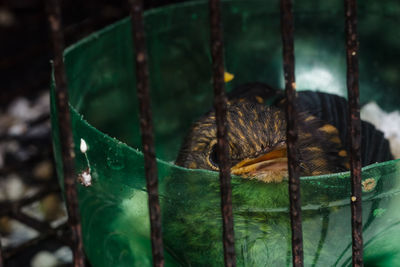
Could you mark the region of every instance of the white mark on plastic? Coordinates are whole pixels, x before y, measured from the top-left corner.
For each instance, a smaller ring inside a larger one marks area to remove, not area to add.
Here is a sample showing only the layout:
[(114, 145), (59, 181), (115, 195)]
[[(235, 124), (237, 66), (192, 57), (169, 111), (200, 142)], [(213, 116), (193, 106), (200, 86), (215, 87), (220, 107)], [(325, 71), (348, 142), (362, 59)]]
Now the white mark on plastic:
[(90, 169), (88, 169), (84, 171), (79, 175), (78, 179), (81, 184), (87, 187), (92, 185), (92, 177), (90, 173)]
[(88, 149), (88, 147), (85, 140), (81, 138), (80, 141), (80, 150), (82, 153), (86, 153)]
[(80, 150), (85, 156), (88, 168), (86, 170), (79, 174), (78, 179), (79, 182), (83, 185), (87, 187), (92, 185), (92, 182), (91, 169), (88, 157), (86, 152), (88, 151), (88, 146), (86, 142), (82, 137), (80, 140)]

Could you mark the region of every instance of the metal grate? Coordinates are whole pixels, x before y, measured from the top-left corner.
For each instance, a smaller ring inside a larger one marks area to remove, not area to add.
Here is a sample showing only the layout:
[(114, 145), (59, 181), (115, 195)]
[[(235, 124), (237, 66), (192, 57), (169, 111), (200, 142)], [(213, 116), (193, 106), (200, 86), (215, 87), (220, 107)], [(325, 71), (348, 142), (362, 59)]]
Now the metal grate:
[[(137, 87), (140, 106), (140, 115), (142, 138), (149, 202), (153, 261), (154, 266), (164, 266), (163, 247), (161, 225), (161, 214), (158, 196), (157, 171), (152, 124), (152, 119), (149, 96), (149, 79), (143, 22), (142, 0), (130, 0), (134, 44), (136, 53)], [(74, 266), (84, 266), (84, 256), (80, 220), (78, 210), (73, 162), (74, 158), (72, 136), (69, 113), (67, 87), (62, 54), (64, 45), (61, 22), (60, 5), (59, 0), (48, 0), (49, 20), (54, 46), (54, 64), (57, 100), (57, 105), (62, 146), (63, 166), (69, 225), (72, 231), (71, 237), (74, 256)], [(347, 78), (349, 113), (349, 133), (352, 191), (351, 201), (353, 248), (353, 266), (363, 266), (362, 238), (361, 195), (360, 117), (359, 112), (358, 64), (358, 44), (357, 29), (356, 0), (345, 0), (347, 67)], [(221, 163), (220, 173), (221, 189), (221, 209), (223, 217), (223, 238), (225, 266), (236, 266), (235, 258), (230, 176), (225, 122), (226, 112), (226, 99), (224, 89), (223, 43), (220, 4), (220, 0), (210, 0), (211, 48), (213, 61), (214, 103), (216, 114), (218, 145), (218, 152)], [(294, 46), (294, 24), (291, 0), (281, 0), (281, 30), (283, 46), (283, 53), (285, 88), (287, 100), (287, 126), (290, 208), (292, 235), (293, 266), (303, 266), (303, 256), (300, 191), (299, 168), (298, 161), (295, 151), (297, 136), (295, 116), (296, 112), (295, 105)], [(43, 223), (34, 221), (30, 218), (25, 217), (19, 211), (21, 207), (36, 200), (36, 198), (22, 200), (7, 211), (22, 221), (27, 220), (38, 229), (45, 230)], [(2, 267), (4, 254), (0, 246), (0, 267)], [(57, 229), (53, 229), (48, 235), (57, 235)]]

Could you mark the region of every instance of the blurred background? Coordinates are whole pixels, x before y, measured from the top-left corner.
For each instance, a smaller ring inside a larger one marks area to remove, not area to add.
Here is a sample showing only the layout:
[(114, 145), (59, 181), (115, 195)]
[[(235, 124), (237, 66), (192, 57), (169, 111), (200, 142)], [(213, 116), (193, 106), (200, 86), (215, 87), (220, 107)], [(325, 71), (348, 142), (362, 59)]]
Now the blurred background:
[[(36, 267), (59, 266), (69, 266), (73, 257), (68, 245), (68, 228), (66, 224), (66, 214), (55, 175), (50, 134), (49, 108), (50, 61), (52, 57), (52, 48), (47, 21), (45, 0), (0, 0), (0, 148), (0, 231), (3, 261), (5, 266), (32, 266)], [(129, 15), (128, 0), (70, 0), (62, 2), (63, 21), (66, 47), (93, 32)], [(144, 0), (144, 8), (148, 9), (176, 2), (183, 2), (183, 0)]]

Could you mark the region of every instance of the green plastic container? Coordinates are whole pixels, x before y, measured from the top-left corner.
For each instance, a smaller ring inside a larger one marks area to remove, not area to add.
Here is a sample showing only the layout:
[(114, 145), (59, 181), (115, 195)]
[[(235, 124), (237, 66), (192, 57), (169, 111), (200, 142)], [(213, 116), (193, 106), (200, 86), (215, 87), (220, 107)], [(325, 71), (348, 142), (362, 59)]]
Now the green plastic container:
[[(78, 190), (85, 252), (93, 266), (152, 266), (148, 208), (139, 126), (130, 20), (124, 19), (86, 38), (65, 50), (65, 61), (68, 80), (73, 132), (75, 142), (77, 176), (89, 168), (93, 184), (87, 187), (78, 184)], [(166, 261), (167, 266), (223, 266), (219, 184), (218, 173), (204, 170), (187, 170), (173, 164), (183, 138), (192, 122), (211, 107), (212, 91), (209, 40), (208, 4), (203, 1), (169, 6), (149, 11), (145, 14), (155, 132)], [(237, 266), (291, 266), (291, 246), (287, 183), (268, 184), (232, 177)], [(228, 90), (245, 82), (261, 81), (278, 88), (283, 86), (282, 55), (279, 15), (279, 1), (223, 1), (223, 12), (226, 70), (234, 74), (236, 78), (226, 86)], [(295, 2), (295, 44), (297, 88), (346, 94), (346, 76), (343, 5), (341, 1), (317, 1), (305, 0)], [(351, 260), (350, 186), (349, 173), (301, 178), (303, 219), (304, 257), (306, 266), (350, 266)], [(398, 74), (400, 54), (400, 2), (393, 0), (384, 2), (368, 0), (359, 2), (360, 66), (361, 103), (375, 100), (386, 111), (397, 110), (400, 97), (400, 78)], [(396, 160), (363, 168), (363, 228), (366, 266), (395, 266), (400, 264), (400, 161)], [(62, 181), (62, 168), (56, 111), (53, 94), (52, 99), (53, 138), (58, 175)], [(79, 150), (81, 138), (87, 143), (88, 149), (85, 154)]]

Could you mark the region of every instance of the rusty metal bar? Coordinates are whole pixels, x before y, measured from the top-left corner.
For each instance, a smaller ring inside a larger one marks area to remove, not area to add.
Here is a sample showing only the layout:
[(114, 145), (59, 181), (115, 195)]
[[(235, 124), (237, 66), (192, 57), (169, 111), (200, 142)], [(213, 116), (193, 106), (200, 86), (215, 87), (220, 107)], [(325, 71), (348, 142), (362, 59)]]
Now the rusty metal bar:
[(3, 267), (4, 266), (3, 259), (3, 255), (1, 241), (1, 234), (0, 236), (0, 267)]
[(48, 16), (54, 51), (54, 72), (55, 84), (56, 102), (60, 132), (61, 149), (63, 166), (64, 186), (66, 201), (69, 223), (72, 231), (72, 235), (74, 262), (74, 266), (85, 266), (82, 238), (80, 219), (78, 208), (78, 203), (76, 187), (76, 179), (74, 163), (74, 146), (71, 125), (70, 112), (68, 102), (68, 98), (67, 83), (63, 58), (64, 40), (61, 19), (61, 10), (59, 0), (47, 0), (47, 6)]
[(362, 226), (362, 200), (361, 177), (361, 126), (360, 115), (359, 92), (358, 49), (357, 24), (357, 4), (356, 0), (345, 0), (345, 21), (347, 72), (347, 78), (348, 100), (349, 107), (348, 122), (348, 137), (350, 148), (351, 184), (352, 182), (351, 193), (351, 212), (352, 216), (351, 220), (352, 228), (352, 262), (353, 266), (363, 266), (363, 249)]
[(291, 222), (293, 266), (303, 266), (303, 247), (300, 192), (300, 168), (297, 153), (296, 143), (298, 138), (296, 115), (297, 115), (295, 99), (296, 97), (295, 70), (294, 47), (294, 23), (292, 7), (292, 0), (281, 0), (281, 30), (283, 46), (283, 63), (285, 86), (285, 90), (287, 102), (286, 107), (287, 131), (288, 170), (289, 174), (289, 186), (290, 208), (290, 214)]
[(228, 149), (226, 119), (227, 101), (224, 86), (224, 69), (223, 48), (222, 27), (220, 5), (220, 0), (209, 0), (210, 15), (211, 37), (211, 45), (213, 76), (214, 98), (214, 107), (216, 116), (217, 134), (217, 152), (219, 160), (220, 176), (221, 206), (223, 221), (223, 241), (225, 266), (236, 266), (236, 262), (234, 240), (234, 229), (232, 205), (231, 177), (230, 174), (230, 165)]
[(154, 144), (152, 119), (152, 115), (150, 105), (150, 90), (147, 57), (146, 45), (143, 18), (143, 5), (142, 0), (130, 0), (132, 29), (132, 34), (134, 42), (134, 46), (136, 65), (136, 84), (139, 103), (140, 123), (145, 167), (149, 206), (153, 263), (154, 266), (164, 266), (164, 255), (162, 233), (161, 211), (159, 202), (157, 168)]

